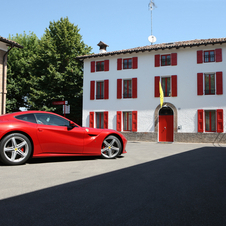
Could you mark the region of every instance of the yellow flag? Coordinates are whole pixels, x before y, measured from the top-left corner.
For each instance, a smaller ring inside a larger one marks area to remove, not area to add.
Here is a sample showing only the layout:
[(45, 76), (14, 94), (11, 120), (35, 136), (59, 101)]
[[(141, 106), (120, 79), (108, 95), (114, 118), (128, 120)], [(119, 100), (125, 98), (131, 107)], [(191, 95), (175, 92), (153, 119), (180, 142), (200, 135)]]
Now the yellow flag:
[(160, 101), (161, 109), (164, 101), (164, 95), (163, 91), (160, 80), (159, 83), (159, 89), (160, 97)]

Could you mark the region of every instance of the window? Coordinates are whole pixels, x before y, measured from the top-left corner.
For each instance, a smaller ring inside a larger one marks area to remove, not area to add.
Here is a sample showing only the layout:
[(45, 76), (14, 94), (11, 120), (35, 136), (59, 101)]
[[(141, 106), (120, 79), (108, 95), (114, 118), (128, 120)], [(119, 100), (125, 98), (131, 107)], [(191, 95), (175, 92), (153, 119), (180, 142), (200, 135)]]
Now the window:
[(166, 66), (176, 66), (177, 64), (177, 53), (173, 53), (169, 54), (165, 54), (163, 55), (157, 54), (155, 56), (155, 67)]
[(132, 131), (132, 112), (123, 112), (123, 130), (126, 131)]
[(215, 74), (205, 74), (205, 95), (215, 95)]
[(97, 85), (96, 92), (96, 99), (104, 99), (104, 81), (98, 81), (100, 82), (96, 82), (96, 87)]
[(223, 73), (221, 72), (218, 72), (214, 73), (197, 73), (197, 95), (216, 95), (222, 95), (223, 93)]
[(133, 57), (131, 58), (122, 59), (122, 58), (117, 59), (117, 70), (128, 69), (137, 69), (138, 67), (138, 57)]
[(161, 81), (162, 88), (164, 93), (164, 97), (177, 97), (177, 75), (174, 75), (165, 77), (155, 76), (155, 83), (154, 81), (155, 87), (155, 97), (159, 97), (160, 96), (159, 87), (159, 82)]
[(55, 115), (44, 113), (38, 113), (36, 114), (35, 114), (38, 124), (50, 125), (57, 126), (68, 126), (70, 125), (69, 121), (61, 117)]
[(104, 71), (104, 66), (105, 62), (103, 61), (99, 61), (97, 62), (96, 63), (96, 71)]
[(123, 98), (137, 98), (137, 78), (133, 78), (131, 79), (127, 79), (123, 80), (123, 82), (122, 83), (122, 79), (117, 79), (117, 99), (121, 99), (122, 97), (122, 89), (123, 91)]
[(198, 50), (197, 53), (197, 64), (212, 62), (222, 62), (222, 49), (216, 49), (214, 50), (206, 50), (208, 51)]
[(132, 98), (132, 80), (131, 79), (129, 80), (123, 80), (123, 98)]
[(117, 122), (116, 122), (117, 124), (116, 129), (117, 127), (117, 131), (121, 131), (121, 120), (123, 116), (123, 131), (131, 131), (136, 132), (137, 130), (137, 111), (129, 111), (123, 112), (123, 115), (121, 111), (118, 111), (117, 114)]
[(214, 62), (215, 60), (215, 51), (204, 51), (204, 62)]
[(216, 132), (216, 115), (214, 110), (208, 111), (210, 110), (206, 110), (205, 113), (205, 131), (208, 132)]
[(102, 61), (95, 61), (97, 62), (93, 61), (91, 63), (91, 67), (90, 65), (91, 69), (91, 73), (105, 71), (109, 71), (109, 60), (106, 60)]
[(164, 66), (171, 65), (171, 55), (169, 54), (167, 55), (161, 55), (161, 66)]
[(223, 124), (224, 126), (223, 117), (223, 109), (211, 110), (207, 110), (199, 109), (197, 113), (198, 117), (198, 132), (215, 132), (222, 133), (224, 130)]
[[(108, 112), (106, 111), (104, 112), (96, 112), (96, 128), (107, 129), (108, 127)], [(94, 112), (90, 112), (89, 121), (89, 127), (94, 128), (95, 123), (94, 120), (95, 120), (94, 117), (95, 113)]]
[(106, 80), (102, 81), (90, 81), (90, 100), (94, 100), (95, 98), (95, 82), (96, 84), (96, 99), (109, 99), (109, 80)]
[(171, 81), (170, 77), (164, 77), (162, 78), (161, 79), (161, 83), (164, 94), (164, 97), (168, 97), (171, 96)]
[(24, 114), (22, 115), (21, 115), (14, 117), (20, 120), (34, 123), (37, 123), (35, 118), (34, 114)]

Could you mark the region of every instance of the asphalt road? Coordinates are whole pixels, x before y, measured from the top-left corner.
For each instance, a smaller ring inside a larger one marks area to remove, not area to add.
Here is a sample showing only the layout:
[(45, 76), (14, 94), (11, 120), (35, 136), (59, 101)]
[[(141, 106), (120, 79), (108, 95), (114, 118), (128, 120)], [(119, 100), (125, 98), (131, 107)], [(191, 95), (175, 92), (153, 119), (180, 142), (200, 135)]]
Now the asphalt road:
[(25, 165), (15, 167), (0, 165), (0, 226), (20, 226), (24, 225), (41, 226), (54, 225), (68, 226), (72, 225), (79, 226), (135, 225), (162, 226), (217, 226), (226, 225), (226, 148), (214, 145), (196, 144), (161, 144), (145, 142), (129, 142), (127, 146), (128, 153), (120, 158), (109, 160), (93, 157), (53, 158), (34, 159)]

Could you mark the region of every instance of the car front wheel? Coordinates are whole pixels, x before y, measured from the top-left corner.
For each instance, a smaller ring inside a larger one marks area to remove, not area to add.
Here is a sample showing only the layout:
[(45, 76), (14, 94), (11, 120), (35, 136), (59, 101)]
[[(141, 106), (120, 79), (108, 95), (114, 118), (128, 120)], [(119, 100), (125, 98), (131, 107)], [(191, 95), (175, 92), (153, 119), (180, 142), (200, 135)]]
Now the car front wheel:
[(27, 161), (31, 154), (32, 150), (32, 146), (30, 141), (25, 135), (18, 133), (13, 133), (15, 134), (11, 134), (2, 139), (1, 143), (0, 144), (0, 158), (2, 162), (8, 165), (18, 165), (23, 164)]
[(102, 157), (110, 159), (114, 158), (121, 154), (122, 149), (122, 145), (120, 141), (116, 136), (111, 135), (104, 139), (102, 146), (101, 151), (101, 153)]

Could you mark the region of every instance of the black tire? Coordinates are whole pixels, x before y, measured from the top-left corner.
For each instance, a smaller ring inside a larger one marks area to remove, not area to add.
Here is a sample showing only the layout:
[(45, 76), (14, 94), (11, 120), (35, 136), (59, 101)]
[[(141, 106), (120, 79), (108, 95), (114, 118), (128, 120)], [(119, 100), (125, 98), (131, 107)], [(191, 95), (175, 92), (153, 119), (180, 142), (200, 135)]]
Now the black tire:
[(26, 162), (29, 158), (32, 152), (32, 146), (30, 140), (24, 135), (20, 133), (12, 133), (14, 134), (10, 134), (3, 138), (0, 143), (0, 159), (4, 164), (11, 165), (20, 165), (26, 163)]
[(102, 144), (101, 150), (101, 154), (103, 158), (111, 159), (116, 157), (121, 154), (122, 150), (122, 146), (121, 142), (116, 136), (112, 135), (106, 137)]

